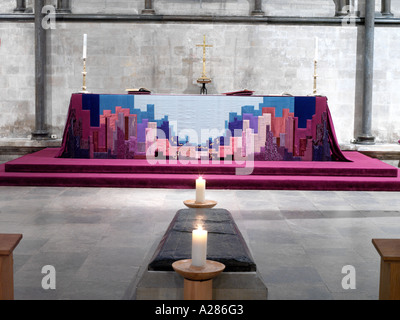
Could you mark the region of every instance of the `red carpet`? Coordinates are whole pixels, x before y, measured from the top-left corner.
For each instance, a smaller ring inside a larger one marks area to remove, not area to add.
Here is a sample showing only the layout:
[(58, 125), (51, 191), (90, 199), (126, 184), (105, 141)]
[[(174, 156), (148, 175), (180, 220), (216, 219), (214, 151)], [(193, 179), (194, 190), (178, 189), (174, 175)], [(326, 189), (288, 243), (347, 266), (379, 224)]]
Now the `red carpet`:
[(0, 186), (56, 186), (91, 187), (121, 187), (144, 188), (194, 188), (196, 178), (202, 174), (207, 180), (207, 189), (248, 189), (301, 190), (352, 190), (375, 191), (400, 191), (400, 184), (399, 169), (384, 163), (376, 159), (372, 159), (357, 152), (344, 152), (345, 156), (353, 162), (319, 162), (259, 161), (254, 163), (254, 169), (252, 175), (235, 175), (235, 169), (241, 166), (234, 164), (226, 164), (222, 161), (218, 164), (213, 163), (201, 164), (163, 164), (151, 165), (145, 160), (128, 160), (72, 159), (56, 158), (59, 148), (49, 148), (14, 160), (0, 166)]

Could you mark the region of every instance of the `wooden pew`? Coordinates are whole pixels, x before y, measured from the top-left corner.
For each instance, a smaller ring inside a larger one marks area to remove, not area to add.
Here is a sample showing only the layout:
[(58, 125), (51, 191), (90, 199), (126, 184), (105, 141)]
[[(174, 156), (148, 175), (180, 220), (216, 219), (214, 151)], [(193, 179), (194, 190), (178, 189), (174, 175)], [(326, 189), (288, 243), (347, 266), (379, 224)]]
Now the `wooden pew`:
[(379, 300), (400, 300), (400, 239), (372, 239), (372, 242), (381, 257), (380, 277), (379, 296)]
[(22, 234), (0, 234), (0, 300), (14, 300), (14, 292), (13, 269), (13, 252), (16, 247), (22, 239)]

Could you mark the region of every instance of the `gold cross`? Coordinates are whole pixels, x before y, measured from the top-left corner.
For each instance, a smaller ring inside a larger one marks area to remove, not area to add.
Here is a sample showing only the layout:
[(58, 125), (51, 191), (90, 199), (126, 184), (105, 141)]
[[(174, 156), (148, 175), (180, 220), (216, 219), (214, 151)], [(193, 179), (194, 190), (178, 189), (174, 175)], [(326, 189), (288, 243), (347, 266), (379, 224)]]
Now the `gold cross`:
[(198, 47), (203, 47), (203, 68), (202, 77), (200, 79), (208, 79), (206, 75), (206, 66), (205, 68), (206, 62), (206, 47), (213, 47), (213, 45), (207, 45), (206, 42), (206, 37), (204, 34), (204, 38), (203, 43), (202, 45), (195, 45)]

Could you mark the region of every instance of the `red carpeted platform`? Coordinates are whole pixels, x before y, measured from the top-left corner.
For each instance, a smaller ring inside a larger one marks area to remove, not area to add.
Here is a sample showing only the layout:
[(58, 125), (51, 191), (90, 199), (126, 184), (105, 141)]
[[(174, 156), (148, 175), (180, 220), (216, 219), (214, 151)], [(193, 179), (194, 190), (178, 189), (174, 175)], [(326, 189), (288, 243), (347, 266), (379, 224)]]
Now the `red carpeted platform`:
[(49, 148), (14, 160), (0, 166), (0, 186), (60, 186), (83, 187), (121, 187), (144, 188), (179, 188), (186, 189), (195, 187), (195, 179), (202, 174), (207, 180), (207, 189), (242, 189), (307, 190), (352, 190), (375, 191), (400, 191), (399, 169), (356, 152), (342, 152), (352, 162), (326, 162), (260, 161), (254, 162), (254, 168), (251, 175), (236, 175), (236, 169), (245, 167), (245, 164), (226, 163), (225, 161), (193, 164), (168, 163), (149, 164), (147, 160), (89, 159), (75, 159), (55, 158), (60, 149), (54, 148)]

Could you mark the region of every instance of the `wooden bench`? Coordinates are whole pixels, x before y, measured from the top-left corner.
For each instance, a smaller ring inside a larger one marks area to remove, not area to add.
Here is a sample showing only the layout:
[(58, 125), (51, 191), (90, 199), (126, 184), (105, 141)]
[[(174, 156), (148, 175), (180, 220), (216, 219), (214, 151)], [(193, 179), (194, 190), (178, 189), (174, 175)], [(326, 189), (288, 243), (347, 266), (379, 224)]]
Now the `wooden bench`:
[(14, 300), (14, 292), (13, 269), (13, 252), (16, 247), (19, 243), (22, 238), (22, 234), (0, 234), (0, 300)]
[(400, 300), (400, 239), (372, 239), (372, 242), (381, 257), (380, 277), (379, 296), (379, 300)]

